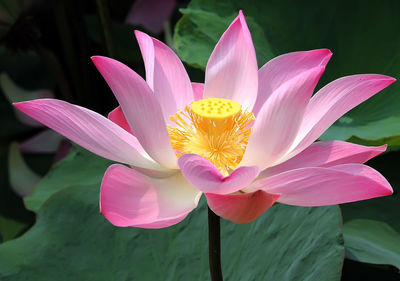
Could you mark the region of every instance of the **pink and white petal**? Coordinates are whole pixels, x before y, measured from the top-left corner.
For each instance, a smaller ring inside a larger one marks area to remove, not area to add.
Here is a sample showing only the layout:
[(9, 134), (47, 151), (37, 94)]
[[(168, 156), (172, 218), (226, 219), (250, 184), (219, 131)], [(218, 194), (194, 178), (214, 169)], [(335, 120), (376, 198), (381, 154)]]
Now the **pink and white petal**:
[(151, 159), (143, 157), (137, 150), (136, 147), (140, 146), (136, 138), (111, 121), (97, 113), (79, 106), (70, 104), (64, 101), (52, 99), (40, 99), (26, 102), (15, 103), (14, 106), (26, 114), (74, 142), (94, 153), (111, 160), (129, 164), (149, 169), (160, 170), (166, 170)]
[(264, 104), (255, 121), (247, 147), (243, 157), (241, 165), (250, 166), (254, 165), (259, 166), (262, 170), (277, 163), (281, 157), (285, 155), (292, 144), (297, 134), (306, 109), (307, 105), (315, 87), (325, 68), (322, 66), (318, 66), (298, 75), (282, 84), (268, 100)]
[(175, 53), (167, 46), (163, 43), (156, 39), (151, 37), (144, 33), (136, 30), (135, 33), (137, 39), (141, 50), (145, 65), (146, 71), (146, 78), (147, 82), (157, 98), (163, 110), (165, 120), (169, 121), (169, 116), (173, 115), (180, 109), (182, 109), (193, 101), (193, 91), (189, 77), (182, 63)]
[(115, 60), (109, 58), (98, 56), (91, 57), (96, 66), (107, 82), (117, 99), (132, 131), (146, 152), (156, 161), (163, 166), (172, 169), (176, 168), (176, 157), (171, 145), (162, 111), (159, 103), (149, 87), (142, 78), (127, 66)]
[(118, 125), (125, 130), (130, 133), (133, 134), (133, 133), (124, 115), (121, 107), (119, 106), (116, 108), (108, 114), (108, 119), (109, 119), (113, 122)]
[(157, 229), (166, 227), (174, 225), (182, 221), (188, 216), (189, 212), (182, 214), (173, 218), (164, 219), (160, 219), (151, 223), (141, 224), (132, 225), (131, 227), (143, 228), (148, 229)]
[(279, 196), (277, 195), (269, 194), (260, 190), (250, 193), (223, 195), (208, 193), (205, 194), (207, 198), (208, 205), (212, 211), (221, 217), (236, 223), (247, 223), (256, 219), (275, 203)]
[(204, 84), (202, 83), (196, 83), (194, 82), (191, 84), (192, 86), (194, 97), (194, 101), (197, 101), (203, 98), (204, 86)]
[(298, 135), (292, 147), (292, 151), (286, 158), (288, 159), (303, 150), (316, 140), (327, 129), (338, 119), (347, 112), (353, 108), (393, 83), (396, 79), (387, 76), (375, 74), (363, 74), (359, 75), (354, 75), (340, 78), (330, 83), (317, 92), (312, 98), (308, 106)]
[[(108, 119), (110, 120), (131, 134), (134, 135), (122, 110), (121, 106), (119, 106), (116, 108), (108, 114)], [(151, 158), (144, 149), (138, 141), (137, 140), (135, 148), (143, 157), (152, 159)], [(153, 171), (155, 172), (159, 172), (164, 173), (164, 171)]]
[(238, 16), (231, 24), (220, 39), (210, 57), (206, 67), (205, 80), (204, 98), (223, 98), (233, 100), (241, 104), (244, 109), (251, 111), (255, 102), (257, 97), (258, 81), (258, 70), (256, 57), (252, 39), (242, 12), (241, 10)]
[(329, 167), (342, 164), (353, 163), (364, 163), (370, 159), (380, 154), (386, 150), (387, 145), (372, 147), (364, 146), (342, 141), (321, 141), (312, 144), (306, 149), (292, 158), (276, 166), (274, 166), (265, 170), (260, 173), (260, 177), (267, 177), (287, 171), (307, 167)]
[(64, 137), (53, 130), (46, 129), (21, 143), (19, 147), (22, 153), (54, 153), (57, 151), (62, 140), (64, 140)]
[(256, 117), (265, 102), (279, 86), (298, 75), (315, 67), (320, 66), (326, 66), (332, 55), (331, 51), (327, 49), (317, 49), (317, 50), (294, 52), (282, 55), (275, 58), (266, 63), (258, 72), (258, 93), (256, 102), (252, 111)]
[(260, 172), (259, 168), (255, 166), (247, 167), (241, 167), (235, 170), (228, 176), (224, 177), (212, 163), (206, 159), (196, 154), (184, 154), (178, 158), (178, 165), (182, 173), (186, 180), (202, 192), (209, 192), (217, 194), (227, 194), (235, 192), (247, 186), (256, 179)]
[(320, 206), (338, 204), (363, 200), (392, 194), (393, 190), (387, 180), (375, 170), (367, 166), (360, 164), (345, 164), (326, 168), (317, 167), (297, 169), (262, 179), (252, 184), (252, 188), (262, 190), (269, 193), (280, 195), (279, 202), (291, 205), (304, 206)]
[(113, 225), (125, 227), (129, 226), (149, 228), (160, 228), (169, 226), (177, 223), (185, 218), (187, 214), (197, 206), (201, 193), (189, 184), (180, 173), (176, 173), (172, 176), (168, 178), (156, 179), (148, 177), (134, 170), (122, 165), (116, 164), (108, 168), (102, 180), (100, 198), (100, 211)]

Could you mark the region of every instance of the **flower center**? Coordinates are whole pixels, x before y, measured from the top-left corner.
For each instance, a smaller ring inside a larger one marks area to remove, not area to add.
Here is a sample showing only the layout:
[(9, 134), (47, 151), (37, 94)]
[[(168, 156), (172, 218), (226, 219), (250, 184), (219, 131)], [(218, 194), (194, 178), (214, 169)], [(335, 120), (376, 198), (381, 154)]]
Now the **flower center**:
[(168, 125), (168, 131), (173, 149), (176, 151), (177, 157), (185, 153), (193, 153), (201, 156), (207, 159), (215, 165), (224, 176), (229, 175), (237, 166), (240, 162), (245, 151), (251, 132), (250, 123), (255, 120), (253, 113), (241, 109), (239, 104), (230, 100), (219, 98), (208, 98), (194, 102), (169, 118), (177, 125), (174, 127)]

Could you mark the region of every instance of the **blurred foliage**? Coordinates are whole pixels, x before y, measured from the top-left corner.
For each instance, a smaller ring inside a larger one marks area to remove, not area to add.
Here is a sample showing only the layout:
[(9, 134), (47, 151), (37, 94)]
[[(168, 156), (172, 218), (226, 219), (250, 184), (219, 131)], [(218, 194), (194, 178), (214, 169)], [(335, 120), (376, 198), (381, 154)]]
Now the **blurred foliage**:
[[(5, 243), (0, 244), (0, 280), (208, 280), (206, 218), (204, 202), (182, 223), (163, 230), (148, 230), (115, 228), (99, 214), (98, 201), (101, 177), (110, 162), (80, 149), (75, 149), (61, 162), (54, 164), (54, 155), (23, 155), (28, 167), (44, 177), (24, 201), (11, 190), (7, 172), (9, 144), (14, 141), (20, 142), (35, 135), (38, 130), (19, 123), (6, 97), (0, 93), (0, 237)], [(276, 205), (254, 223), (239, 225), (222, 221), (222, 255), (223, 271), (227, 280), (341, 280), (346, 281), (399, 280), (400, 240), (398, 152), (391, 152), (372, 160), (369, 164), (386, 176), (396, 191), (394, 196), (341, 205), (346, 254), (342, 278), (343, 246), (339, 207), (305, 208)], [(382, 73), (397, 78), (400, 72), (399, 1), (353, 0), (349, 1), (239, 0), (184, 0), (178, 2), (169, 26), (175, 26), (173, 47), (186, 64), (192, 81), (201, 82), (207, 60), (220, 36), (241, 8), (244, 12), (255, 44), (259, 66), (276, 56), (287, 52), (329, 47), (334, 54), (318, 87), (342, 76), (360, 73)], [(62, 0), (0, 0), (0, 72), (5, 72), (22, 88), (32, 90), (44, 88), (54, 90), (55, 96), (106, 114), (117, 105), (109, 88), (90, 61), (92, 55), (114, 56), (144, 76), (143, 63), (133, 30), (139, 27), (123, 23), (134, 0), (108, 1), (108, 10), (113, 42), (105, 42), (105, 30), (96, 1)], [(342, 117), (320, 139), (340, 139), (368, 145), (389, 144), (389, 150), (396, 151), (400, 146), (400, 86), (396, 83), (386, 90)], [(105, 43), (112, 44), (114, 50), (111, 55)], [(165, 41), (166, 34), (158, 34), (158, 39)]]

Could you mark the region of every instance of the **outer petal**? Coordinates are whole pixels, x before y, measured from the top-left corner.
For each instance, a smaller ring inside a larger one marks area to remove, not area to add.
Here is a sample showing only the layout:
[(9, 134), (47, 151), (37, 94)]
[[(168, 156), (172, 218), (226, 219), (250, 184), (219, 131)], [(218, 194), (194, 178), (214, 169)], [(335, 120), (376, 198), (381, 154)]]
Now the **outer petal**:
[(242, 12), (240, 11), (238, 16), (232, 23), (222, 36), (215, 48), (207, 64), (205, 76), (205, 84), (204, 97), (207, 98), (213, 97), (224, 98), (236, 101), (244, 107), (251, 111), (256, 100), (258, 85), (258, 70), (254, 47), (252, 41), (251, 36)]
[(266, 63), (258, 72), (258, 92), (257, 99), (252, 112), (257, 116), (264, 103), (279, 86), (298, 75), (311, 69), (318, 66), (326, 66), (332, 54), (328, 49), (320, 49), (308, 51), (294, 52), (282, 55), (275, 58)]
[(183, 108), (191, 102), (193, 101), (193, 92), (189, 77), (182, 63), (175, 53), (167, 46), (163, 43), (156, 39), (151, 37), (144, 33), (139, 31), (134, 31), (139, 44), (145, 64), (146, 72), (146, 78), (147, 82), (157, 98), (163, 110), (165, 120), (169, 121), (169, 116), (174, 115), (178, 110)]
[(252, 221), (256, 219), (272, 206), (279, 197), (279, 195), (275, 195), (269, 194), (260, 190), (252, 193), (237, 194), (227, 195), (221, 195), (209, 193), (206, 193), (207, 201), (210, 208), (213, 212), (222, 217), (228, 220), (232, 221), (236, 223), (247, 223)]
[(346, 142), (340, 141), (321, 141), (312, 144), (302, 152), (285, 162), (276, 166), (264, 170), (260, 175), (262, 177), (270, 176), (291, 170), (308, 167), (329, 167), (341, 164), (354, 163), (363, 163), (385, 151), (388, 145), (386, 145), (375, 147), (369, 147)]
[(196, 101), (202, 99), (203, 97), (204, 88), (204, 84), (202, 83), (192, 83), (192, 87), (194, 96), (194, 100)]
[(117, 99), (129, 124), (132, 131), (148, 154), (155, 160), (162, 165), (169, 168), (176, 168), (176, 157), (172, 149), (165, 123), (160, 106), (151, 90), (142, 78), (129, 68), (123, 64), (115, 60), (109, 58), (97, 56), (92, 58), (96, 66), (109, 85)]
[(247, 167), (241, 167), (232, 172), (228, 177), (224, 177), (213, 164), (201, 156), (194, 154), (183, 154), (178, 160), (178, 165), (183, 175), (187, 180), (191, 184), (203, 192), (211, 192), (217, 194), (227, 194), (235, 192), (247, 186), (258, 176), (260, 170), (257, 166)]
[(166, 170), (150, 159), (144, 157), (137, 151), (136, 147), (140, 146), (136, 138), (106, 118), (92, 111), (85, 108), (67, 103), (63, 101), (51, 99), (40, 99), (27, 102), (15, 103), (14, 106), (26, 114), (73, 141), (92, 152), (108, 159), (150, 169), (159, 170)]
[(110, 119), (110, 120), (124, 129), (128, 132), (132, 134), (134, 134), (133, 133), (124, 115), (121, 107), (119, 106), (116, 108), (108, 114), (108, 119)]
[(160, 228), (169, 226), (175, 224), (184, 219), (189, 212), (197, 206), (201, 193), (186, 182), (182, 175), (178, 173), (168, 178), (160, 179), (153, 179), (122, 165), (116, 164), (109, 167), (104, 176), (101, 187), (100, 200), (100, 209), (102, 214), (113, 224), (117, 226), (131, 226), (147, 228)]
[(313, 96), (307, 108), (301, 127), (291, 150), (293, 150), (286, 159), (291, 157), (303, 150), (316, 140), (328, 128), (340, 117), (348, 111), (377, 93), (395, 81), (395, 79), (387, 76), (374, 74), (363, 74), (344, 77), (336, 80), (330, 83), (324, 87)]
[(368, 199), (392, 194), (393, 190), (385, 178), (372, 168), (361, 164), (346, 164), (325, 168), (306, 168), (289, 171), (270, 177), (255, 182), (252, 187), (257, 190), (258, 189), (263, 190), (269, 193), (281, 195), (278, 202), (292, 205), (305, 206), (318, 206), (338, 204)]
[(252, 132), (241, 165), (258, 165), (262, 170), (276, 163), (289, 149), (296, 136), (309, 100), (318, 81), (324, 70), (324, 66), (318, 66), (293, 78), (281, 85), (267, 101), (259, 113), (252, 129)]

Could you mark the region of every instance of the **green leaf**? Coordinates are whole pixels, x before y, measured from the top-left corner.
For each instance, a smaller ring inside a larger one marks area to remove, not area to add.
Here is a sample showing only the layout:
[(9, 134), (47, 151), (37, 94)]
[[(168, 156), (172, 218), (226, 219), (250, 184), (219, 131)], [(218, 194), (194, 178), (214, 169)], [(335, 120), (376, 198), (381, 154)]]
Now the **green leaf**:
[(360, 219), (356, 220), (351, 220), (344, 225), (344, 234), (347, 257), (356, 260), (368, 263), (381, 264), (390, 264), (400, 268), (400, 234), (388, 225), (382, 222), (371, 220)]
[(55, 193), (67, 187), (77, 185), (87, 185), (100, 182), (107, 167), (113, 163), (110, 161), (95, 155), (81, 148), (74, 148), (66, 158), (56, 164), (50, 172), (43, 178), (30, 195), (24, 198), (25, 205), (29, 210), (37, 212), (45, 201)]
[(27, 227), (25, 223), (5, 217), (0, 215), (0, 234), (1, 242), (4, 242), (12, 239), (16, 237), (23, 229)]
[[(183, 16), (176, 26), (174, 38), (178, 54), (184, 61), (192, 65), (204, 68), (210, 54), (220, 36), (241, 8), (248, 22), (255, 46), (260, 67), (272, 57), (288, 52), (321, 48), (330, 48), (334, 55), (319, 86), (323, 85), (342, 76), (361, 73), (380, 73), (399, 78), (400, 72), (400, 57), (398, 53), (400, 46), (400, 37), (396, 36), (400, 22), (397, 12), (400, 8), (400, 2), (383, 2), (376, 6), (372, 0), (364, 1), (350, 1), (342, 0), (330, 2), (328, 9), (325, 2), (319, 0), (303, 1), (284, 0), (280, 1), (200, 0), (192, 0), (187, 9), (182, 10)], [(347, 140), (354, 136), (360, 143), (372, 141), (378, 144), (388, 142), (396, 149), (400, 144), (400, 84), (395, 84), (356, 108), (337, 121), (321, 138)]]
[[(149, 230), (130, 228), (116, 228), (100, 215), (98, 205), (100, 178), (108, 164), (80, 151), (76, 151), (54, 169), (51, 176), (60, 179), (51, 181), (55, 190), (45, 204), (41, 205), (36, 224), (21, 237), (0, 245), (0, 280), (59, 280), (63, 281), (72, 280), (120, 281), (137, 280), (209, 280), (207, 234), (207, 210), (204, 201), (182, 222), (170, 228)], [(221, 228), (222, 242), (222, 258), (223, 270), (226, 280), (238, 280), (333, 281), (339, 281), (344, 251), (341, 229), (340, 211), (337, 206), (314, 208), (305, 208), (282, 205), (275, 205), (257, 220), (249, 224), (238, 225), (223, 219)], [(97, 178), (94, 177), (95, 168), (88, 170), (83, 164), (97, 162)], [(68, 187), (63, 183), (68, 175), (74, 178), (75, 184)], [(38, 190), (44, 185), (50, 185), (50, 178), (46, 181), (39, 184)], [(89, 172), (92, 181), (87, 180)], [(78, 181), (79, 173), (83, 181)]]

